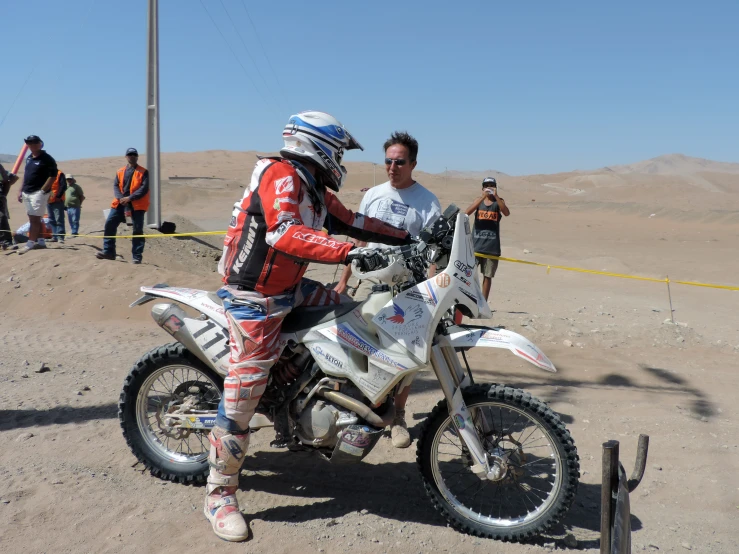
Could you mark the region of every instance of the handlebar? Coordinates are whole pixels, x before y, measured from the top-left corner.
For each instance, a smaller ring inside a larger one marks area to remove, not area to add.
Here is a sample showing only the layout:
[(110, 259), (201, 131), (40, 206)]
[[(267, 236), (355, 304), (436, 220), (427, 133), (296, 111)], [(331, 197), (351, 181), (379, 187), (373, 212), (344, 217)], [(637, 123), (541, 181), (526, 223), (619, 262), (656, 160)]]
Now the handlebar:
[[(390, 283), (397, 283), (401, 277), (405, 278), (412, 275), (417, 282), (425, 280), (428, 266), (433, 263), (442, 255), (447, 253), (451, 246), (455, 219), (460, 210), (456, 205), (452, 204), (446, 208), (443, 214), (437, 217), (434, 221), (421, 231), (413, 244), (401, 246), (383, 246), (371, 249), (386, 259), (387, 264), (382, 267), (370, 272), (362, 272), (353, 261), (352, 266), (352, 271), (358, 279), (376, 278), (383, 282)], [(436, 246), (436, 251), (430, 251), (429, 246)]]

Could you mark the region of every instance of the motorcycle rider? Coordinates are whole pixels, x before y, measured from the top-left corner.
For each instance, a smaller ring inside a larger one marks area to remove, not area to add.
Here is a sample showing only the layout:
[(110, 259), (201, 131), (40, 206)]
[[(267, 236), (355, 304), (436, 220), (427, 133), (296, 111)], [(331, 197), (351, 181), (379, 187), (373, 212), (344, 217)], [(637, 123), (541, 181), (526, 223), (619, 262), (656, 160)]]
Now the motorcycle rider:
[(358, 240), (395, 245), (409, 244), (410, 236), (406, 231), (347, 209), (335, 196), (345, 180), (346, 170), (341, 164), (345, 150), (363, 149), (338, 120), (324, 112), (308, 111), (291, 116), (283, 132), (284, 147), (280, 151), (281, 157), (258, 159), (244, 197), (234, 205), (219, 267), (225, 285), (218, 292), (225, 309), (229, 325), (231, 358), (215, 425), (210, 435), (209, 474), (207, 481), (204, 512), (217, 536), (228, 541), (242, 541), (248, 537), (248, 528), (235, 497), (240, 469), (249, 444), (249, 424), (266, 386), (270, 368), (277, 361), (284, 346), (279, 340), (282, 321), (295, 305), (329, 305), (341, 301), (338, 293), (303, 277), (310, 261), (329, 264), (356, 262), (366, 272), (382, 264), (382, 258), (371, 250), (356, 248), (353, 243), (336, 241), (321, 230), (325, 227), (330, 234), (345, 234)]

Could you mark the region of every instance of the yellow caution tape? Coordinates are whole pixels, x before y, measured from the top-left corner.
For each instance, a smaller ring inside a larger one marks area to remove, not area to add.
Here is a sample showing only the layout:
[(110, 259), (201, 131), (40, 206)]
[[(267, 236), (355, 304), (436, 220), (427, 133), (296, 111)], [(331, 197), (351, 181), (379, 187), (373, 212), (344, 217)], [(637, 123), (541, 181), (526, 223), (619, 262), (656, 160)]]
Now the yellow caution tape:
[(525, 260), (475, 253), (476, 257), (500, 260), (510, 262), (543, 267), (547, 267), (547, 274), (552, 269), (558, 269), (562, 270), (621, 278), (664, 283), (674, 283), (683, 285), (739, 291), (739, 287), (715, 284), (676, 280), (653, 278), (587, 269), (547, 264)]
[(672, 283), (675, 283), (685, 285), (703, 287), (714, 288), (728, 290), (739, 290), (739, 287), (706, 283), (693, 282), (689, 281), (679, 281), (673, 280)]
[[(99, 235), (77, 235), (75, 236), (81, 238), (99, 238), (106, 239), (104, 238), (121, 239), (144, 238), (158, 238), (181, 237), (208, 236), (217, 235), (225, 235), (227, 231), (205, 231), (203, 232), (163, 234), (124, 235), (115, 235), (111, 236)], [(53, 236), (71, 237), (75, 235), (67, 234), (63, 235), (57, 234)]]
[[(574, 267), (546, 264), (537, 262), (506, 257), (475, 253), (476, 257), (500, 260), (510, 262), (543, 267), (547, 267), (547, 275), (554, 269), (614, 277), (628, 279), (664, 283), (672, 283), (684, 285), (727, 290), (739, 291), (739, 286), (732, 286), (688, 281), (653, 278), (609, 272)], [(117, 239), (148, 238), (189, 237), (204, 236), (225, 235), (227, 231), (206, 231), (202, 232), (165, 234), (129, 235), (106, 236), (104, 235), (77, 235), (81, 238), (113, 238)], [(66, 237), (72, 236), (67, 233)]]

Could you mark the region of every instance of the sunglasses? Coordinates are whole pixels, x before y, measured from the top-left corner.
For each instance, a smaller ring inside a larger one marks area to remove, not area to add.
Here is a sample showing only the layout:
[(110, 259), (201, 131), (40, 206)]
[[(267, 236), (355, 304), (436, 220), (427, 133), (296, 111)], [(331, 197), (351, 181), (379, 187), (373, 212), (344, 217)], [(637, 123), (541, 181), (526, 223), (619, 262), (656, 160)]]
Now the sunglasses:
[(407, 162), (407, 160), (403, 159), (399, 159), (385, 158), (385, 165), (390, 166), (394, 163), (398, 166), (404, 166)]

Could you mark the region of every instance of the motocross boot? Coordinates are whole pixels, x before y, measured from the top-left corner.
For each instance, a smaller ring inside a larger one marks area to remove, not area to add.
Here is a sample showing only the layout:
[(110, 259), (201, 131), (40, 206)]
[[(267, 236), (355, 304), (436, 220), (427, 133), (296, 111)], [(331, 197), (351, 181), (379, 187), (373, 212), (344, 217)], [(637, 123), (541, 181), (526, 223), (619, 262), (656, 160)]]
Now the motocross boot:
[(240, 471), (249, 443), (249, 434), (232, 434), (223, 428), (215, 426), (209, 436), (211, 446), (208, 460), (210, 465), (210, 471), (207, 481), (204, 514), (211, 523), (214, 533), (220, 538), (232, 542), (245, 541), (248, 537), (248, 526), (240, 511), (235, 493), (238, 488), (238, 480)]

